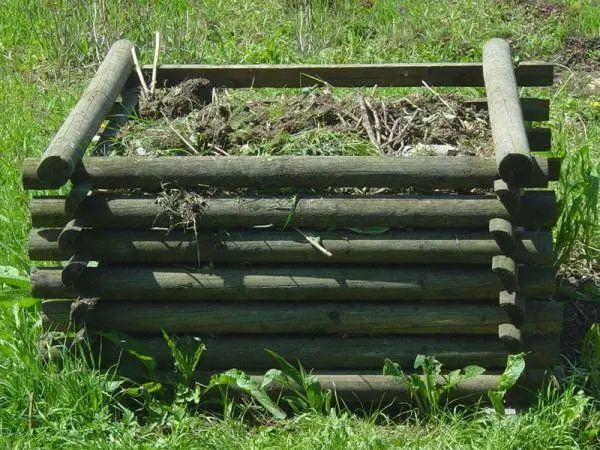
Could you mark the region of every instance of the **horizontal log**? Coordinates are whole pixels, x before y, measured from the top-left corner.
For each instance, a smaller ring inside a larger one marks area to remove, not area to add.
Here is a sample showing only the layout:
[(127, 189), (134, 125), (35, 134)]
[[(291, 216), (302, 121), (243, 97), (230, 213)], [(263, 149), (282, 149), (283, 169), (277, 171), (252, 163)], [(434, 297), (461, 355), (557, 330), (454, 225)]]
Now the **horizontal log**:
[[(198, 156), (154, 157), (96, 157), (84, 159), (71, 178), (76, 182), (89, 182), (95, 189), (142, 189), (148, 191), (162, 190), (164, 185), (186, 187), (194, 187), (202, 185), (224, 188), (241, 188), (260, 189), (290, 187), (317, 189), (329, 187), (385, 187), (398, 188), (407, 187), (453, 189), (490, 188), (498, 175), (494, 158), (470, 157), (440, 157), (432, 156), (407, 158), (395, 157), (325, 156), (223, 157)], [(538, 157), (534, 159), (533, 175), (525, 187), (546, 187), (549, 181), (557, 180), (558, 172), (553, 168), (557, 163), (551, 158)], [(54, 188), (58, 186), (44, 184), (37, 176), (38, 159), (28, 158), (23, 165), (22, 182), (25, 189), (39, 189)]]
[[(491, 218), (503, 218), (527, 228), (548, 228), (554, 225), (556, 218), (556, 201), (554, 191), (527, 191), (522, 198), (520, 217), (512, 217), (502, 203), (493, 196), (464, 195), (460, 196), (382, 196), (280, 197), (206, 197), (196, 220), (196, 228), (219, 227), (232, 228), (271, 225), (278, 227), (286, 226), (325, 228), (371, 227), (418, 228), (487, 228)], [(180, 217), (171, 217), (154, 197), (117, 197), (92, 194), (83, 200), (75, 217), (85, 225), (97, 228), (120, 228), (149, 229), (155, 227), (169, 228), (182, 221)], [(72, 217), (65, 213), (63, 197), (33, 198), (30, 204), (33, 227), (63, 227)]]
[(67, 118), (45, 151), (37, 171), (39, 178), (49, 185), (62, 186), (68, 181), (102, 122), (110, 111), (117, 97), (122, 90), (133, 68), (133, 60), (131, 55), (132, 43), (126, 40), (119, 40), (113, 45), (80, 99)]
[[(383, 404), (391, 404), (391, 402), (408, 402), (413, 399), (408, 385), (391, 376), (369, 373), (313, 373), (323, 390), (335, 392), (335, 397), (342, 400), (347, 404), (353, 404), (360, 403), (362, 407), (371, 402), (377, 403), (379, 407)], [(485, 374), (462, 381), (456, 387), (447, 392), (448, 399), (461, 404), (482, 401), (485, 405), (488, 401), (487, 391), (499, 389), (501, 375), (487, 370)], [(542, 384), (543, 377), (534, 369), (532, 374), (523, 374), (516, 385), (507, 392), (504, 398), (509, 405), (520, 405), (530, 403), (535, 397), (535, 392)], [(275, 398), (287, 392), (275, 383), (266, 386), (266, 391)], [(251, 374), (252, 379), (261, 386), (265, 376)], [(447, 378), (440, 376), (436, 380), (437, 386), (443, 386), (447, 384)], [(403, 368), (407, 374), (412, 374), (407, 368)], [(419, 375), (422, 380), (426, 377)], [(209, 381), (205, 376), (204, 381)]]
[(496, 159), (500, 176), (507, 184), (518, 187), (522, 187), (532, 174), (532, 160), (517, 88), (516, 76), (513, 68), (510, 48), (507, 42), (498, 38), (493, 38), (486, 43), (483, 50), (483, 70), (491, 129), (494, 143)]
[[(477, 63), (435, 63), (431, 64), (357, 64), (327, 65), (161, 65), (158, 69), (157, 77), (159, 86), (172, 86), (188, 79), (201, 77), (210, 80), (215, 87), (240, 88), (289, 88), (328, 84), (335, 87), (357, 87), (364, 86), (395, 87), (423, 87), (423, 81), (430, 85), (441, 86), (483, 86), (482, 64)], [(553, 64), (532, 62), (519, 65), (516, 71), (517, 80), (520, 86), (544, 86), (551, 85), (553, 80)], [(144, 66), (144, 70), (148, 76), (152, 66)]]
[[(458, 230), (454, 231), (419, 231), (407, 232), (391, 230), (379, 235), (365, 235), (346, 230), (302, 230), (306, 234), (320, 237), (322, 246), (332, 253), (331, 257), (325, 256), (296, 231), (260, 230), (208, 230), (197, 233), (180, 231), (95, 230), (83, 229), (70, 249), (61, 251), (57, 242), (61, 229), (56, 228), (30, 230), (28, 248), (30, 260), (66, 261), (75, 252), (89, 255), (90, 260), (119, 263), (182, 263), (215, 262), (238, 263), (246, 262), (317, 263), (416, 263), (489, 264), (494, 256), (502, 251), (494, 239), (485, 231)], [(546, 231), (526, 231), (513, 235), (511, 255), (518, 262), (541, 264), (553, 264), (552, 234)]]
[[(550, 103), (549, 99), (535, 98), (520, 98), (520, 103), (524, 118), (527, 121), (548, 121), (550, 116)], [(465, 99), (466, 104), (478, 110), (487, 110), (488, 107), (486, 98)]]
[[(448, 369), (462, 368), (467, 365), (476, 364), (489, 369), (504, 368), (510, 352), (497, 336), (466, 336), (456, 335), (359, 337), (270, 335), (260, 336), (233, 335), (217, 337), (198, 336), (207, 348), (199, 363), (199, 370), (220, 370), (234, 367), (244, 370), (266, 370), (276, 366), (276, 361), (263, 349), (270, 349), (285, 357), (290, 362), (300, 361), (306, 369), (326, 370), (347, 369), (355, 370), (368, 369), (382, 369), (384, 358), (389, 358), (406, 368), (413, 367), (415, 357), (419, 354), (435, 356)], [(118, 344), (112, 344), (105, 338), (102, 343), (102, 361), (116, 361), (124, 355), (123, 348), (133, 347), (139, 354), (154, 357), (158, 370), (172, 368), (173, 360), (171, 352), (162, 337), (158, 335), (134, 335), (127, 337), (119, 334)], [(526, 357), (527, 368), (548, 368), (560, 362), (560, 335), (530, 337), (523, 349), (530, 352)]]
[[(63, 300), (48, 300), (41, 303), (47, 329), (66, 331), (73, 327), (72, 320), (79, 326), (85, 325), (88, 330), (108, 331), (114, 330), (126, 333), (160, 333), (162, 329), (172, 333), (185, 334), (202, 333), (206, 334), (221, 333), (261, 334), (266, 333), (311, 333), (364, 335), (397, 334), (496, 334), (500, 325), (507, 322), (508, 316), (497, 302), (409, 302), (383, 301), (372, 303), (349, 301), (319, 301), (315, 302), (289, 301), (274, 302), (267, 305), (262, 301), (224, 302), (154, 301), (97, 301), (92, 307), (72, 308), (72, 302)], [(529, 334), (558, 334), (562, 331), (563, 304), (529, 300), (523, 333)]]
[[(108, 267), (88, 268), (77, 281), (74, 288), (66, 288), (61, 281), (61, 269), (39, 268), (31, 270), (32, 295), (37, 298), (58, 298), (99, 297), (105, 300), (166, 300), (171, 299), (195, 301), (206, 300), (366, 300), (492, 299), (496, 301), (503, 286), (488, 267), (466, 266), (451, 269), (446, 266), (406, 267), (327, 267), (286, 266), (282, 267), (232, 268), (218, 268), (198, 271), (173, 268), (123, 267)], [(552, 295), (555, 287), (555, 273), (552, 266), (526, 266), (520, 271), (519, 292), (526, 296)]]

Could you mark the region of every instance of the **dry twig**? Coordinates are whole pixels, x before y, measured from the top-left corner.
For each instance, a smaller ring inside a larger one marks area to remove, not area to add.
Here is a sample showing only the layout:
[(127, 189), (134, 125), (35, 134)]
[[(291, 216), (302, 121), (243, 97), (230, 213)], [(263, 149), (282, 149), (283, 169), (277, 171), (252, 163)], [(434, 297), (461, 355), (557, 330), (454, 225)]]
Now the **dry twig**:
[(132, 55), (135, 68), (142, 87), (142, 91), (145, 97), (148, 98), (150, 97), (150, 93), (147, 85), (145, 81), (139, 64), (135, 47), (131, 47), (131, 53)]

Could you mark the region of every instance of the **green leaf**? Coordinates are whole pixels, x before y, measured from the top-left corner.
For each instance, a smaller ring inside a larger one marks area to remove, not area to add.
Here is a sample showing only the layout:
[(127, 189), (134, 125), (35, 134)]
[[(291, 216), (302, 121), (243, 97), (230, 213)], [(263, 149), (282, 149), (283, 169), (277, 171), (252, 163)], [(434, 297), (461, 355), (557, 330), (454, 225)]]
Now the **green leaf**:
[(287, 417), (286, 413), (277, 406), (271, 399), (265, 391), (261, 389), (257, 382), (245, 373), (237, 369), (232, 369), (212, 377), (209, 386), (210, 389), (214, 386), (227, 385), (231, 387), (245, 392), (257, 401), (270, 413), (276, 418), (281, 420)]
[(447, 376), (446, 374), (445, 381), (444, 390), (446, 390), (450, 389), (454, 387), (463, 379), (463, 375), (461, 375), (461, 369), (457, 369), (453, 371), (451, 371)]
[(282, 371), (287, 376), (295, 382), (299, 386), (303, 386), (303, 379), (302, 375), (299, 370), (298, 370), (284, 358), (284, 357), (273, 351), (268, 349), (265, 349), (266, 352), (274, 358)]
[(495, 411), (498, 415), (505, 416), (505, 409), (503, 403), (503, 399), (506, 391), (488, 391), (488, 397), (490, 400)]
[(264, 375), (262, 384), (261, 385), (261, 389), (263, 389), (267, 386), (274, 382), (278, 384), (282, 387), (285, 387), (289, 385), (288, 377), (284, 374), (282, 370), (273, 368), (267, 371)]
[(30, 287), (30, 282), (27, 276), (20, 275), (18, 270), (14, 267), (10, 266), (0, 266), (0, 284), (6, 284), (6, 285), (24, 290), (29, 291)]
[(389, 375), (404, 380), (405, 377), (404, 374), (400, 368), (399, 364), (394, 362), (391, 360), (387, 358), (384, 359), (383, 375)]
[(500, 391), (506, 391), (514, 386), (522, 374), (525, 368), (525, 362), (523, 352), (518, 354), (508, 356), (506, 369), (500, 377), (498, 389)]
[(423, 355), (420, 354), (416, 356), (414, 363), (414, 369), (423, 368), (425, 368), (427, 356)]
[(464, 374), (463, 379), (468, 379), (479, 376), (485, 373), (486, 369), (480, 366), (474, 365), (469, 365), (471, 366), (467, 366), (462, 370), (464, 370)]
[(40, 302), (40, 300), (29, 296), (29, 291), (25, 291), (18, 289), (10, 289), (5, 291), (0, 292), (0, 308), (4, 308), (8, 309), (16, 305), (22, 308), (27, 308), (32, 306)]

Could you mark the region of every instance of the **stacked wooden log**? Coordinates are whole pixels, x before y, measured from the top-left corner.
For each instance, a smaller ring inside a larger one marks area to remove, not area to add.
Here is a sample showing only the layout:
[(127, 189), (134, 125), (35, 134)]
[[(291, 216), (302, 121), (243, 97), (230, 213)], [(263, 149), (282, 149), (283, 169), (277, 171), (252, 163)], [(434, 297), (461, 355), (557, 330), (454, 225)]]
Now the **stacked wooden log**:
[[(130, 43), (119, 40), (42, 160), (26, 160), (22, 176), (25, 189), (57, 188), (70, 179), (73, 187), (67, 196), (35, 196), (31, 203), (32, 227), (28, 252), (34, 261), (63, 261), (67, 264), (32, 269), (32, 295), (43, 299), (43, 320), (47, 329), (64, 331), (84, 326), (91, 332), (117, 331), (126, 334), (118, 343), (103, 343), (104, 357), (114, 361), (129, 339), (154, 358), (159, 370), (170, 370), (173, 361), (160, 331), (200, 337), (208, 346), (199, 367), (206, 372), (232, 368), (263, 371), (275, 365), (264, 349), (271, 349), (322, 374), (322, 381), (348, 395), (363, 398), (406, 393), (406, 389), (381, 376), (367, 375), (379, 371), (387, 357), (410, 369), (417, 353), (433, 355), (449, 369), (475, 364), (500, 372), (510, 353), (525, 351), (528, 369), (547, 369), (559, 361), (559, 337), (562, 325), (562, 306), (550, 300), (555, 288), (551, 229), (556, 220), (556, 198), (547, 183), (558, 178), (559, 160), (532, 156), (524, 119), (547, 119), (547, 102), (519, 100), (516, 85), (545, 85), (552, 82), (551, 66), (522, 63), (514, 73), (509, 50), (504, 41), (492, 40), (485, 47), (483, 65), (273, 66), (180, 66), (159, 68), (159, 82), (171, 83), (201, 75), (217, 86), (293, 87), (316, 78), (337, 86), (376, 84), (397, 86), (436, 85), (485, 85), (497, 158), (463, 157), (172, 157), (153, 158), (81, 157), (101, 121), (123, 88), (123, 103), (132, 106), (129, 56)], [(284, 195), (236, 194), (236, 189), (293, 188), (334, 188), (339, 187), (417, 188), (431, 192), (426, 195)], [(163, 186), (184, 190), (210, 186), (193, 217), (181, 217), (161, 203)], [(461, 386), (466, 394), (494, 388), (498, 376), (489, 375)], [(489, 194), (456, 194), (474, 188), (485, 188)]]

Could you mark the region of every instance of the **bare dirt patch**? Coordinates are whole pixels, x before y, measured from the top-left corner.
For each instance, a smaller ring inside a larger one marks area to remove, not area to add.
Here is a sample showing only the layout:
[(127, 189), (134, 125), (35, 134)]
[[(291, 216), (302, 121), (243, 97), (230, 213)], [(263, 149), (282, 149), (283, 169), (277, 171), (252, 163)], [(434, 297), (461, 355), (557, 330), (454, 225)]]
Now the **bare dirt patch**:
[(567, 38), (565, 45), (559, 56), (559, 62), (566, 66), (584, 69), (600, 70), (600, 37), (592, 38), (587, 38), (579, 36)]

